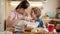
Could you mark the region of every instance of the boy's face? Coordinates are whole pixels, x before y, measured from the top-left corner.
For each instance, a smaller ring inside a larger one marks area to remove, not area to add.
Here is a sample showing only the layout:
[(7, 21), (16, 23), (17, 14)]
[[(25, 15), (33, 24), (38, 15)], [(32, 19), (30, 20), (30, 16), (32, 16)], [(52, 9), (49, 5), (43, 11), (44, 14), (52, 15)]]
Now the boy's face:
[(33, 9), (31, 13), (33, 19), (34, 19), (38, 18), (36, 17), (37, 15), (38, 14), (34, 13)]

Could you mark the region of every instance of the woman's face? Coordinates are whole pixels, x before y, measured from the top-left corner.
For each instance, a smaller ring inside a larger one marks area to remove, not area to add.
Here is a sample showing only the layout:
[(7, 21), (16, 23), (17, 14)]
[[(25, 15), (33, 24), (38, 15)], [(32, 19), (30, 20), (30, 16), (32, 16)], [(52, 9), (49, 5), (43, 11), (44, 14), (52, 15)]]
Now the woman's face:
[(19, 9), (19, 13), (24, 14), (25, 13), (25, 9), (21, 8)]

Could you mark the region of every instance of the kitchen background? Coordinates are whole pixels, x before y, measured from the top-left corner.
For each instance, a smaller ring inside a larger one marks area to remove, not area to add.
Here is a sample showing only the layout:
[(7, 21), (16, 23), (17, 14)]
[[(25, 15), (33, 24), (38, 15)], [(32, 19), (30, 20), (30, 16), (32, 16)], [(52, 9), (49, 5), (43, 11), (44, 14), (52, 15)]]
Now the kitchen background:
[[(29, 1), (31, 5), (30, 7), (37, 6), (37, 7), (41, 8), (43, 18), (46, 19), (48, 18), (45, 18), (47, 14), (49, 17), (55, 18), (55, 17), (57, 13), (59, 9), (60, 11), (59, 6), (60, 8), (60, 0), (46, 0), (44, 1)], [(8, 16), (9, 12), (15, 8), (19, 3), (21, 1), (16, 1), (12, 0), (14, 1), (10, 0), (9, 1), (7, 0), (0, 0), (0, 31), (4, 31), (4, 21)], [(26, 11), (31, 11), (29, 10), (30, 8)], [(49, 18), (48, 20), (50, 20)], [(38, 5), (36, 5), (36, 4), (37, 4)]]

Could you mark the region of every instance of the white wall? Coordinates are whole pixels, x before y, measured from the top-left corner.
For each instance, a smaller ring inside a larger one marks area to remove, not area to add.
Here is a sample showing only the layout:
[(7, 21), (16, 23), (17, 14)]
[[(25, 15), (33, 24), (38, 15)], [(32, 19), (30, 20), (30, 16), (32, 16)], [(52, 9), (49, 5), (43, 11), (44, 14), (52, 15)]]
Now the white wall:
[(41, 11), (44, 12), (53, 11), (55, 14), (56, 10), (57, 6), (58, 8), (58, 0), (47, 0), (46, 4), (43, 5), (44, 9)]
[(5, 0), (0, 0), (0, 31), (3, 31), (4, 29), (4, 25), (5, 13)]

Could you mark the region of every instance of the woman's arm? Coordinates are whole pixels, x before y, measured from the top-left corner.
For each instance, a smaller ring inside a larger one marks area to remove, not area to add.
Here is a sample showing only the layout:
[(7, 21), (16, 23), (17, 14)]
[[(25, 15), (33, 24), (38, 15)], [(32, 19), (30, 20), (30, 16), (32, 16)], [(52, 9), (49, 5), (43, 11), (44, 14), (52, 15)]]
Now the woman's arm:
[(11, 20), (11, 19), (10, 15), (6, 21), (6, 25), (7, 27), (11, 27), (16, 23), (18, 22), (18, 19)]
[(15, 11), (11, 11), (10, 14), (9, 14), (7, 19), (6, 20), (6, 27), (8, 27), (8, 28), (13, 26), (15, 22), (16, 24), (18, 20), (17, 18), (16, 20), (16, 16)]

